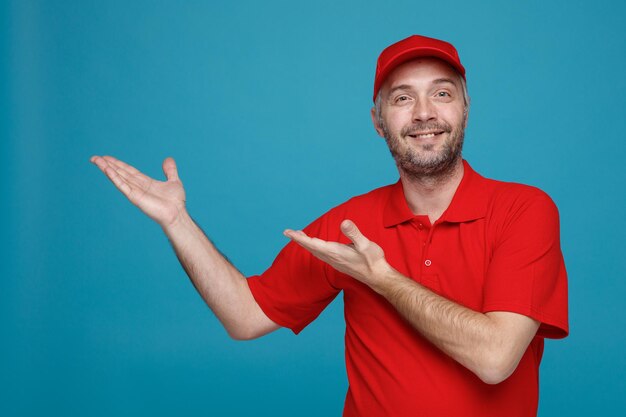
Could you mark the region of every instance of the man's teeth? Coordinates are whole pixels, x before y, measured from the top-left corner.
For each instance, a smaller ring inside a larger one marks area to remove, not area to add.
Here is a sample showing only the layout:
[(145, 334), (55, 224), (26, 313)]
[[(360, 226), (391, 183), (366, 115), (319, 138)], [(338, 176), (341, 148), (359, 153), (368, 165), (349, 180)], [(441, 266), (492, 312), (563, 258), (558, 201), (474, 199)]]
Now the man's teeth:
[(431, 138), (435, 136), (437, 134), (435, 133), (430, 133), (426, 134), (419, 134), (411, 135), (420, 138)]

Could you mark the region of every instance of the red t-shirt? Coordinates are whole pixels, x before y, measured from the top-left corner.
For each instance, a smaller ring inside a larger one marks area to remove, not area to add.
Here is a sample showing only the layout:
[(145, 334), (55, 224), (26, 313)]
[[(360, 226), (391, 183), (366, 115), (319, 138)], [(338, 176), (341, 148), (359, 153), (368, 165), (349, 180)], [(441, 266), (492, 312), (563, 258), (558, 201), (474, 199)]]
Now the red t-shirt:
[(386, 300), (363, 284), (324, 263), (293, 242), (288, 244), (265, 273), (247, 279), (253, 296), (271, 320), (298, 333), (321, 313), (339, 292), (343, 290), (346, 325), (346, 362), (349, 385), (343, 416), (440, 416), (521, 417), (536, 416), (538, 401), (538, 372), (545, 338), (562, 338), (568, 334), (566, 273), (560, 247), (558, 211), (552, 200), (541, 190), (529, 186), (486, 179), (478, 174), (464, 161), (464, 175), (450, 205), (441, 218), (431, 225), (427, 216), (415, 215), (409, 209), (400, 182), (374, 190), (335, 207), (304, 229), (311, 236), (330, 241), (349, 242), (338, 227), (344, 219), (351, 219), (366, 237), (381, 246), (390, 265), (401, 273), (446, 298), (479, 312), (506, 311), (527, 315), (541, 322), (538, 332), (512, 375), (499, 385), (489, 385), (431, 344), (406, 322)]

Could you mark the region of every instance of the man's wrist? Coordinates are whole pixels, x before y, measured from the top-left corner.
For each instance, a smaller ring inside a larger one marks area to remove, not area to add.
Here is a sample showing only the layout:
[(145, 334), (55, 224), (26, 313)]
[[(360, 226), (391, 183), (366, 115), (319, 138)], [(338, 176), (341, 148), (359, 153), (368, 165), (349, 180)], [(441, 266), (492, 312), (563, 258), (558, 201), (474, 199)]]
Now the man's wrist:
[(397, 283), (398, 279), (406, 278), (396, 270), (392, 266), (385, 262), (384, 266), (380, 268), (379, 272), (376, 274), (377, 278), (372, 283), (370, 286), (374, 291), (386, 298), (387, 298), (389, 292), (393, 286)]
[(189, 224), (193, 223), (193, 221), (186, 210), (187, 209), (183, 206), (178, 208), (178, 213), (173, 219), (166, 223), (161, 225), (164, 232), (169, 236), (175, 233), (179, 230), (186, 228)]

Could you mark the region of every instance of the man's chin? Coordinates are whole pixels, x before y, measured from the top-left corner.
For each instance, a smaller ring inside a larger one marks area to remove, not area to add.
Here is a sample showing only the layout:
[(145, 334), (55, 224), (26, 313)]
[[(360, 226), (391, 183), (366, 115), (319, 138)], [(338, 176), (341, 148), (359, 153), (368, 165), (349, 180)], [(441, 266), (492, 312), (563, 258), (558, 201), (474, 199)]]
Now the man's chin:
[(460, 154), (454, 157), (444, 157), (442, 156), (430, 158), (413, 158), (396, 161), (398, 168), (410, 176), (416, 178), (438, 176), (444, 176), (453, 170), (457, 162), (462, 158)]

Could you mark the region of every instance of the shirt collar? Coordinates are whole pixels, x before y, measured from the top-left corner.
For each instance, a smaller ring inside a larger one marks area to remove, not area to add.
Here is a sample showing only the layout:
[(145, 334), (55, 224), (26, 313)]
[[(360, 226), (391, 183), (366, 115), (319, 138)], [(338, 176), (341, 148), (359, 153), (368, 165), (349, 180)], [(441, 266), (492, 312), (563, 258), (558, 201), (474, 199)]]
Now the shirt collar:
[[(487, 199), (485, 179), (471, 168), (467, 161), (463, 160), (464, 172), (463, 177), (457, 189), (449, 206), (438, 221), (439, 223), (444, 222), (465, 222), (475, 220), (485, 216), (487, 208)], [(394, 184), (393, 183), (388, 201), (383, 212), (383, 219), (384, 227), (391, 227), (410, 220), (415, 217), (409, 207), (405, 197), (401, 180)]]

